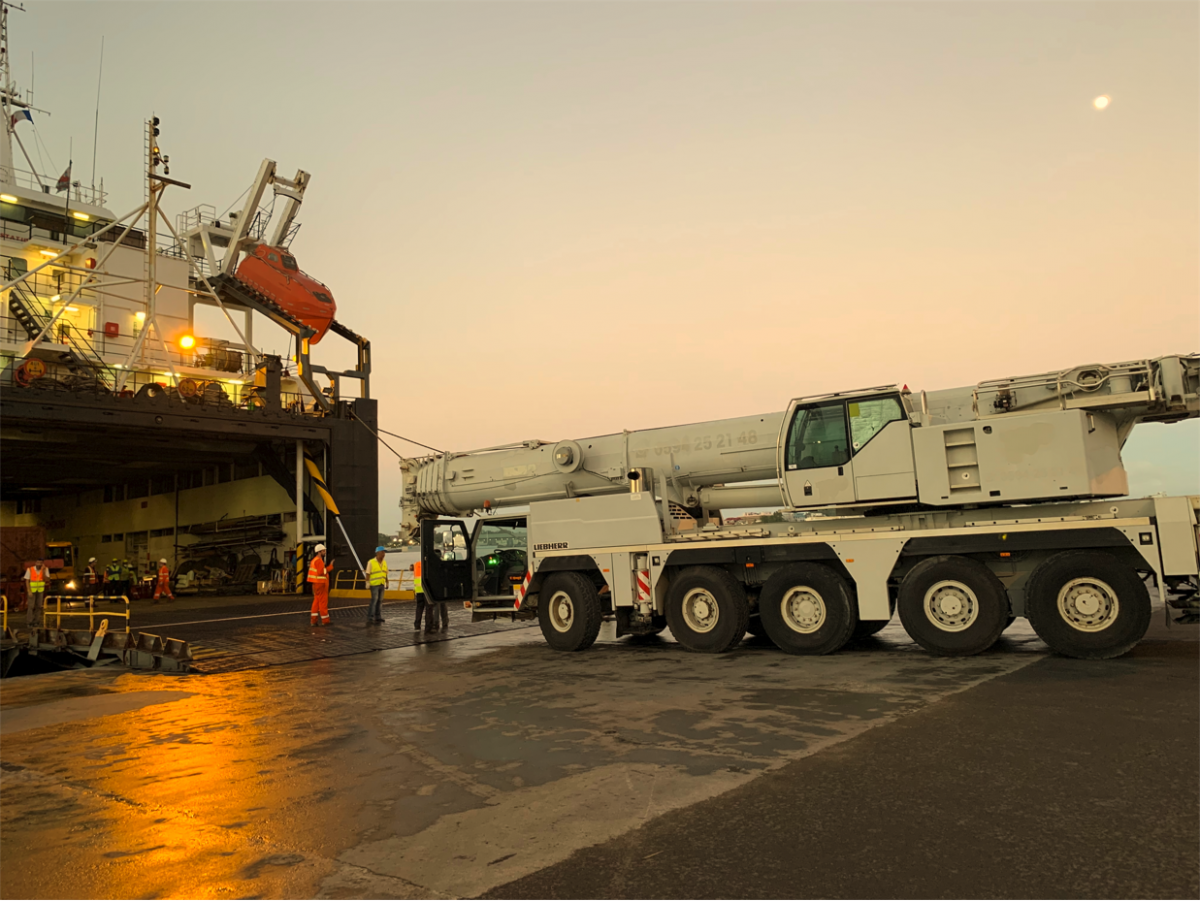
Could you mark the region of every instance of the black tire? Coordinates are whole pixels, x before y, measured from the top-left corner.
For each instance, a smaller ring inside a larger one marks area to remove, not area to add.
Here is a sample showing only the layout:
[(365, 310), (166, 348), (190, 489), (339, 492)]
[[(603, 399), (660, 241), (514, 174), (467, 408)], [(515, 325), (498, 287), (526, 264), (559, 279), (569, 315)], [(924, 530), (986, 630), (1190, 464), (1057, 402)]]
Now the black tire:
[(1108, 659), (1128, 653), (1144, 636), (1151, 620), (1151, 601), (1145, 584), (1136, 571), (1114, 556), (1099, 551), (1065, 551), (1049, 558), (1034, 571), (1026, 589), (1026, 614), (1036, 634), (1058, 654), (1081, 659)]
[(856, 624), (852, 632), (851, 639), (853, 641), (862, 640), (873, 636), (883, 629), (890, 623), (890, 620), (859, 620)]
[(743, 586), (726, 571), (718, 568), (701, 566), (685, 569), (673, 579), (668, 593), (666, 611), (668, 624), (675, 639), (689, 650), (706, 653), (721, 653), (730, 649), (743, 639), (748, 627), (749, 609)]
[(590, 647), (597, 638), (602, 620), (602, 607), (597, 589), (589, 578), (577, 572), (559, 572), (549, 576), (538, 592), (538, 618), (540, 627), (547, 644), (558, 651), (579, 651)]
[(996, 575), (980, 562), (962, 556), (939, 556), (924, 559), (911, 570), (900, 585), (897, 604), (903, 626), (910, 637), (928, 651), (939, 656), (968, 656), (983, 652), (994, 644), (1005, 627), (1010, 609), (1005, 588)]
[(857, 615), (850, 587), (841, 575), (827, 566), (810, 563), (796, 563), (788, 566), (772, 575), (764, 586), (759, 603), (760, 616), (769, 637), (781, 649), (788, 653), (802, 655), (821, 655), (836, 652), (848, 642), (857, 623)]

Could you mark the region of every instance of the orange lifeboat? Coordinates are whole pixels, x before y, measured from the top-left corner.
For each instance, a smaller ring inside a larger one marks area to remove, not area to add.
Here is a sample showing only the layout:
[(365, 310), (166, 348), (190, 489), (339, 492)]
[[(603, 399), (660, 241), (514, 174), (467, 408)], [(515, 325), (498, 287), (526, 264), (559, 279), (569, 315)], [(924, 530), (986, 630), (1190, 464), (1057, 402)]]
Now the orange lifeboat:
[(294, 318), (317, 331), (309, 342), (317, 344), (329, 328), (336, 312), (336, 304), (327, 286), (301, 271), (292, 255), (283, 248), (260, 244), (237, 266), (237, 278), (266, 296)]

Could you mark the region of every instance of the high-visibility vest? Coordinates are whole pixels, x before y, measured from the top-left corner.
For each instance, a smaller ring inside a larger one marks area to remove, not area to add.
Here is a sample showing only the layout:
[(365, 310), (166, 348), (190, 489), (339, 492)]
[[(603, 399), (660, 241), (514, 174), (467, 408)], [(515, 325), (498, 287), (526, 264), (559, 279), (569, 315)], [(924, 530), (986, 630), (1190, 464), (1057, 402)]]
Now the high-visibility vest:
[(30, 566), (27, 575), (29, 576), (30, 588), (33, 591), (44, 591), (46, 567), (39, 568), (35, 566)]
[(169, 582), (170, 574), (170, 568), (165, 564), (160, 567), (158, 574), (160, 582)]
[(99, 576), (95, 566), (89, 564), (87, 568), (87, 583), (93, 585), (99, 583)]
[(328, 578), (326, 569), (324, 559), (319, 556), (315, 556), (312, 561), (308, 573), (308, 581), (312, 583), (319, 583), (323, 584), (328, 582)]
[(120, 568), (119, 564), (114, 563), (107, 566), (106, 573), (111, 581), (118, 581), (120, 576)]
[(382, 561), (372, 558), (367, 565), (368, 582), (370, 586), (386, 586), (388, 573), (388, 568), (386, 560)]
[(419, 561), (414, 564), (414, 592), (418, 594), (423, 593), (422, 578), (422, 565)]

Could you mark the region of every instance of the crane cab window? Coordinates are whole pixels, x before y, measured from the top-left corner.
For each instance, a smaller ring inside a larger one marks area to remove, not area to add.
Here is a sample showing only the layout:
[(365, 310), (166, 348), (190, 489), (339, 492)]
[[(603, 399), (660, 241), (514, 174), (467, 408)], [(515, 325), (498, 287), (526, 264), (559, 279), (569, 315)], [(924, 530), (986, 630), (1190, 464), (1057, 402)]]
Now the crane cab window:
[(278, 263), (279, 259), (277, 255), (273, 253), (267, 253), (267, 259), (271, 262)]
[(515, 589), (522, 585), (527, 566), (527, 534), (526, 519), (481, 523), (477, 528), (474, 550), (476, 565), (476, 583), (478, 595), (482, 597), (512, 598)]
[(897, 397), (883, 397), (848, 403), (847, 408), (853, 453), (857, 453), (889, 423), (906, 418)]
[(292, 271), (298, 271), (298, 266), (293, 256), (286, 254), (282, 255), (282, 262), (285, 269)]
[(786, 448), (786, 469), (791, 470), (801, 470), (843, 465), (849, 461), (850, 457), (845, 405), (841, 401), (832, 403), (803, 408), (797, 411), (790, 428)]

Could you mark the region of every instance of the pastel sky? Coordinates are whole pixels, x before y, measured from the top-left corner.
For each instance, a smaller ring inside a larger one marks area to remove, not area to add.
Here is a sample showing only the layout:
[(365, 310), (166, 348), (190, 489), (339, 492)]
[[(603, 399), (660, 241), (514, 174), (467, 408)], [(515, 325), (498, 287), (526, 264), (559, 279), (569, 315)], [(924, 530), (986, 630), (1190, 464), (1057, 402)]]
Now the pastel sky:
[[(441, 448), (465, 449), (534, 437), (556, 439), (778, 410), (793, 396), (893, 382), (936, 390), (1011, 375), (1200, 349), (1200, 6), (1186, 2), (364, 3), (32, 3), (10, 21), (16, 74), (28, 85), (31, 52), (36, 64), (36, 104), (54, 111), (37, 124), (56, 166), (64, 166), (73, 137), (76, 177), (89, 181), (100, 39), (106, 41), (97, 163), (118, 214), (140, 203), (141, 120), (159, 114), (173, 175), (195, 186), (170, 198), (173, 212), (203, 202), (225, 208), (248, 186), (264, 156), (314, 173), (294, 250), (304, 268), (334, 288), (341, 320), (372, 339), (383, 427)], [(1200, 492), (1200, 422), (1138, 430), (1125, 454), (1134, 492)], [(381, 453), (381, 529), (396, 523), (399, 476), (388, 452)], [(1099, 94), (1113, 99), (1102, 113), (1092, 105)], [(261, 342), (284, 351), (283, 336)]]

